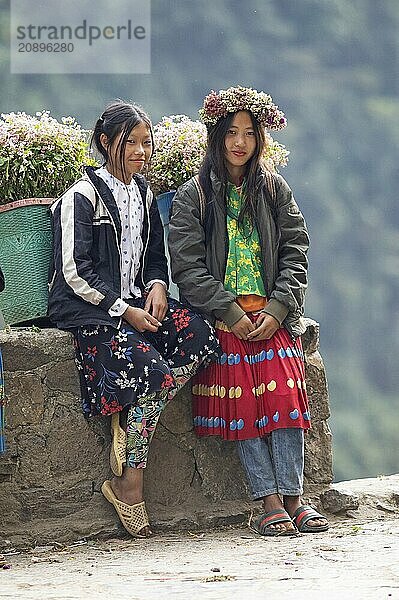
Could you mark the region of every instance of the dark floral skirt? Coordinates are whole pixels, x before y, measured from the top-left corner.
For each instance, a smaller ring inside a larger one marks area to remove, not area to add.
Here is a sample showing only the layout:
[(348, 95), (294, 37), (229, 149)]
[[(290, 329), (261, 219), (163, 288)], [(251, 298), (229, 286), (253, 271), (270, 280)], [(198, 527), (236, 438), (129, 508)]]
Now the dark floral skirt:
[[(120, 411), (129, 406), (140, 404), (140, 399), (157, 392), (168, 390), (170, 396), (196, 373), (198, 369), (206, 366), (219, 357), (221, 353), (220, 346), (212, 328), (200, 315), (190, 310), (176, 300), (169, 298), (169, 307), (161, 326), (156, 333), (150, 332), (140, 333), (123, 320), (119, 330), (111, 326), (97, 325), (80, 326), (74, 330), (76, 357), (76, 362), (80, 377), (82, 394), (82, 406), (85, 416), (107, 415)], [(144, 308), (145, 298), (128, 301), (133, 307)]]

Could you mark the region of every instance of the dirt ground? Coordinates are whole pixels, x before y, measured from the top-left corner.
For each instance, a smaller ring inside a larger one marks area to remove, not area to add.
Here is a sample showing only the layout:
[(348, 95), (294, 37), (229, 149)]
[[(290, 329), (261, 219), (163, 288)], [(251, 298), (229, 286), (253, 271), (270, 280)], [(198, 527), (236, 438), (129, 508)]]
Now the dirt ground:
[(195, 599), (254, 598), (281, 599), (290, 598), (356, 600), (399, 600), (399, 518), (385, 518), (371, 520), (337, 519), (327, 533), (301, 535), (295, 538), (261, 538), (245, 527), (200, 533), (159, 534), (149, 540), (115, 539), (104, 541), (81, 541), (69, 546), (46, 546), (20, 552), (10, 549), (3, 554), (0, 563), (0, 598), (32, 600), (63, 600), (90, 599), (125, 600)]

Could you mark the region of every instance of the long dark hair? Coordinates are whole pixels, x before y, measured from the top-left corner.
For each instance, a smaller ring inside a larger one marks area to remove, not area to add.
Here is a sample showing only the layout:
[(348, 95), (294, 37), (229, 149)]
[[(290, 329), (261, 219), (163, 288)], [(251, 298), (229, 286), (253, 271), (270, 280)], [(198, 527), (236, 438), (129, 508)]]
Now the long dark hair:
[(124, 153), (127, 141), (130, 133), (133, 128), (143, 122), (148, 126), (152, 142), (152, 153), (154, 150), (154, 139), (151, 121), (142, 108), (134, 104), (118, 99), (108, 105), (95, 124), (91, 140), (91, 145), (101, 154), (105, 161), (110, 163), (112, 167), (117, 166), (112, 164), (112, 158), (109, 153), (107, 147), (103, 146), (100, 139), (101, 134), (106, 134), (108, 141), (108, 145), (112, 146), (118, 135), (122, 133), (116, 151), (123, 177), (126, 176), (124, 165)]
[[(199, 172), (199, 178), (208, 204), (211, 200), (212, 195), (210, 175), (212, 169), (222, 184), (224, 195), (226, 192), (226, 187), (229, 176), (225, 156), (225, 138), (236, 113), (230, 113), (225, 117), (220, 118), (215, 125), (208, 128), (208, 137), (206, 153)], [(249, 112), (253, 128), (255, 133), (256, 145), (254, 154), (248, 162), (246, 166), (246, 183), (244, 200), (238, 220), (241, 225), (247, 216), (252, 224), (255, 222), (256, 208), (257, 199), (260, 183), (259, 172), (262, 162), (262, 155), (265, 145), (265, 133), (264, 129), (253, 116), (251, 112)]]

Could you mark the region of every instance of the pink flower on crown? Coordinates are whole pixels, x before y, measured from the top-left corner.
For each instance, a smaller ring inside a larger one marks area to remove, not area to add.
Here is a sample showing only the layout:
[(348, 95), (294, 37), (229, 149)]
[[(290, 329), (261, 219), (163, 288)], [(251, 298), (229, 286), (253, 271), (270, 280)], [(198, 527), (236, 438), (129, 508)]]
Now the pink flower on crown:
[(213, 89), (205, 99), (202, 111), (202, 114), (205, 115), (215, 123), (222, 117), (227, 115), (227, 111), (225, 106), (222, 101), (222, 99)]

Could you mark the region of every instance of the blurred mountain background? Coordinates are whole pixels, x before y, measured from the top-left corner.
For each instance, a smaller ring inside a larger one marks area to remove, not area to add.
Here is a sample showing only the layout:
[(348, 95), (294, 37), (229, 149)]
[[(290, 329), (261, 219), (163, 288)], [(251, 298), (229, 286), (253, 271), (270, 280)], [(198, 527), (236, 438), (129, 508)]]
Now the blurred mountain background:
[(289, 166), (282, 171), (294, 191), (309, 226), (312, 242), (310, 253), (310, 283), (306, 314), (321, 323), (321, 352), (326, 364), (330, 392), (336, 480), (398, 472), (399, 444), (399, 300), (399, 181), (398, 158), (399, 134), (399, 3), (395, 0), (273, 0), (219, 1), (152, 0), (152, 71), (150, 75), (11, 75), (9, 61), (9, 1), (0, 0), (0, 112), (50, 110), (54, 117), (73, 115), (88, 129), (110, 99), (118, 97), (141, 103), (156, 122), (164, 115), (184, 113), (194, 118), (207, 91), (240, 84), (267, 91), (288, 117), (288, 128), (274, 137), (291, 149)]

